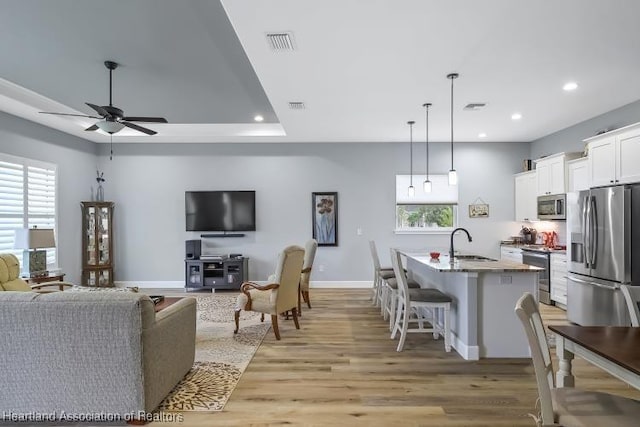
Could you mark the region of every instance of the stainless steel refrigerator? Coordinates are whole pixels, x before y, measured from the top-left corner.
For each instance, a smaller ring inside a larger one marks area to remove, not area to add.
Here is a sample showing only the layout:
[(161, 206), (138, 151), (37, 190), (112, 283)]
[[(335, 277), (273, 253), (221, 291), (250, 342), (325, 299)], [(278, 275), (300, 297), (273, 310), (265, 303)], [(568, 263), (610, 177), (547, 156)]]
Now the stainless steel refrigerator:
[(610, 325), (614, 326), (631, 325), (624, 299), (620, 289), (620, 284), (640, 285), (640, 184), (635, 184), (591, 189), (567, 195), (568, 267), (567, 316), (569, 321), (585, 326)]

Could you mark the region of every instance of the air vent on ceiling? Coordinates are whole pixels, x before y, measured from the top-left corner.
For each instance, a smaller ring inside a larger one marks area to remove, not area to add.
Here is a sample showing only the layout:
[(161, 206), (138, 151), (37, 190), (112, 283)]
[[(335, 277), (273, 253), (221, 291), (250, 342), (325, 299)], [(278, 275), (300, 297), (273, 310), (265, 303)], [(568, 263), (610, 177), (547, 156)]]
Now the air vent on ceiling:
[(288, 32), (281, 32), (277, 33), (266, 33), (267, 40), (272, 50), (277, 51), (292, 51), (296, 49), (294, 47), (292, 33)]
[(481, 109), (485, 107), (487, 105), (484, 103), (468, 103), (464, 108), (464, 110), (472, 111), (476, 111)]
[(289, 102), (289, 108), (291, 109), (298, 110), (305, 109), (306, 107), (304, 103), (305, 102)]

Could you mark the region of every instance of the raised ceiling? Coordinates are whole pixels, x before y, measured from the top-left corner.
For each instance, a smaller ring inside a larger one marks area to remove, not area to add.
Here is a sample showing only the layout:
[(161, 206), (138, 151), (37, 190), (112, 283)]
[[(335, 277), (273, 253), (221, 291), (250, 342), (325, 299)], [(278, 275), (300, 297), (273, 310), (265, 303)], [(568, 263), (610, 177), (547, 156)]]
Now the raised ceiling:
[[(2, 3), (0, 48), (0, 109), (97, 142), (106, 141), (107, 136), (82, 131), (92, 120), (44, 117), (37, 110), (89, 112), (84, 102), (107, 103), (107, 73), (102, 63), (107, 58), (124, 64), (114, 74), (114, 103), (131, 115), (159, 115), (168, 118), (171, 124), (148, 126), (159, 131), (153, 138), (122, 130), (113, 140), (121, 142), (347, 142), (406, 141), (406, 120), (416, 120), (416, 138), (424, 138), (424, 101), (433, 103), (430, 120), (432, 141), (449, 140), (449, 72), (461, 73), (455, 84), (455, 141), (476, 141), (482, 131), (490, 141), (530, 141), (640, 99), (640, 59), (636, 46), (640, 45), (640, 1), (571, 0), (553, 1), (507, 0), (386, 0), (372, 1), (340, 0), (306, 1), (295, 0), (197, 1), (142, 0), (126, 2), (82, 1), (15, 0)], [(273, 52), (265, 38), (267, 32), (291, 31), (296, 49), (291, 52)], [(462, 111), (466, 103), (487, 103), (482, 111)], [(561, 89), (567, 81), (577, 81), (579, 89), (568, 94)], [(289, 101), (304, 101), (306, 110), (289, 110)], [(267, 118), (261, 125), (253, 122), (256, 113)], [(509, 117), (516, 111), (524, 116), (517, 122)]]

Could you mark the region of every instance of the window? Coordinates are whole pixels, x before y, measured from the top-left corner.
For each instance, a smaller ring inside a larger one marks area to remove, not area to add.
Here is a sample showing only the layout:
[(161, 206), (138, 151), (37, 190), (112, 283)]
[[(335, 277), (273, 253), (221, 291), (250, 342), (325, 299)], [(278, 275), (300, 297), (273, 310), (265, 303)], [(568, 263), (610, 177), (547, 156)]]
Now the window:
[(411, 175), (396, 175), (396, 233), (424, 233), (451, 232), (457, 225), (458, 186), (448, 186), (448, 177), (444, 175), (431, 175), (432, 187), (432, 193), (424, 193), (423, 184), (426, 175), (413, 175), (413, 185), (415, 189), (415, 194), (412, 198), (408, 196), (408, 188), (411, 182)]
[[(23, 265), (23, 249), (14, 249), (14, 229), (31, 228), (35, 226), (39, 228), (53, 228), (56, 235), (56, 182), (57, 174), (55, 165), (23, 158), (0, 154), (0, 252), (7, 252), (14, 253)], [(47, 269), (57, 268), (57, 253), (55, 248), (48, 248), (47, 253)]]

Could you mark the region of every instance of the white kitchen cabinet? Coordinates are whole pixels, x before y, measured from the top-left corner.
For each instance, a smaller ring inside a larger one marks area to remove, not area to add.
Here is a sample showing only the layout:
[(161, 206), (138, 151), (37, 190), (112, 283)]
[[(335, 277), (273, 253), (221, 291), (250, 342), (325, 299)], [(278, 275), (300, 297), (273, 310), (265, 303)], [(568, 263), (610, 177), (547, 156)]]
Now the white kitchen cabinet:
[(523, 258), (522, 257), (522, 250), (519, 248), (508, 246), (501, 246), (501, 260), (505, 260), (520, 263), (522, 263)]
[(616, 172), (616, 182), (622, 184), (640, 182), (640, 129), (635, 130), (620, 134), (617, 139)]
[(536, 171), (531, 171), (514, 175), (515, 185), (514, 184), (515, 191), (515, 221), (532, 221), (537, 219), (537, 197), (536, 188), (537, 184), (536, 179)]
[(640, 182), (640, 123), (584, 140), (588, 143), (588, 168), (590, 185), (593, 187)]
[(588, 170), (591, 186), (595, 187), (615, 184), (616, 175), (616, 136), (610, 136), (589, 142)]
[(567, 192), (575, 192), (590, 189), (588, 167), (588, 161), (586, 157), (566, 162), (567, 167), (568, 183)]
[(578, 157), (579, 153), (558, 153), (536, 160), (537, 186), (536, 192), (539, 196), (555, 194), (561, 194), (566, 193), (566, 161), (574, 159)]
[(551, 299), (557, 303), (566, 306), (567, 302), (567, 268), (566, 253), (551, 253), (550, 281)]

